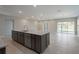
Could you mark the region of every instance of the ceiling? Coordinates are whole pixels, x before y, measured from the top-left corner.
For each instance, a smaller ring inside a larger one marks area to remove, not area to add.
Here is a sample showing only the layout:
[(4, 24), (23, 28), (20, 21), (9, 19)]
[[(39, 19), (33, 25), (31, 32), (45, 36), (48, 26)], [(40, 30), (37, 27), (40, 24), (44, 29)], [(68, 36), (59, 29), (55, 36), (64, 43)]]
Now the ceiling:
[(29, 5), (0, 5), (0, 13), (3, 14), (13, 16), (23, 16), (29, 18), (33, 18), (41, 20), (52, 19), (66, 18), (70, 17), (74, 17), (79, 16), (79, 6), (77, 5), (39, 5), (35, 6)]

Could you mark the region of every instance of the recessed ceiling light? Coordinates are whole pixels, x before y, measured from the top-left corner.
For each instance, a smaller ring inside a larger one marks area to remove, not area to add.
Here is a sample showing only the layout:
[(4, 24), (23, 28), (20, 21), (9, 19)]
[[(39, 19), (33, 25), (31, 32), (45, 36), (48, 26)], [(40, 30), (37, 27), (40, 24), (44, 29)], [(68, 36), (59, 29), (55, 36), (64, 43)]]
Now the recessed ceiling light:
[(33, 7), (37, 7), (37, 5), (33, 5)]
[(31, 17), (34, 18), (34, 16)]
[(21, 14), (22, 12), (23, 11), (19, 11), (17, 12)]

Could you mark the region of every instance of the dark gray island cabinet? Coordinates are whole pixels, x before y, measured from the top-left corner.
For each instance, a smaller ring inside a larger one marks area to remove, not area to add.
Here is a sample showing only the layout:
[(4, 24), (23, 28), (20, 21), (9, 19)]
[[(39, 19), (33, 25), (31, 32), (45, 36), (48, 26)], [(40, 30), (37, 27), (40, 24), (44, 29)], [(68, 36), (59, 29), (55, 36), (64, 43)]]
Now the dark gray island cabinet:
[(49, 35), (51, 34), (47, 33), (42, 34), (38, 35), (40, 34), (34, 34), (29, 32), (25, 32), (17, 31), (13, 30), (12, 33), (12, 39), (17, 42), (28, 48), (29, 48), (37, 52), (38, 53), (43, 53), (46, 48), (48, 47), (49, 43), (50, 36)]

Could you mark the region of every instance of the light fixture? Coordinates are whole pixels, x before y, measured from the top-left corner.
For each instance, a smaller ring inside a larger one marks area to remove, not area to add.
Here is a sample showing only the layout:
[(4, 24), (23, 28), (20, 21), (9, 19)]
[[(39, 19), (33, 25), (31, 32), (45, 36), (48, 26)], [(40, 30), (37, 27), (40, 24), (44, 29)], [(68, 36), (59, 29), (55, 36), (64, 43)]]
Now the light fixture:
[(37, 5), (33, 5), (33, 7), (37, 7)]
[(30, 16), (33, 18), (34, 18), (34, 16)]
[(21, 14), (23, 12), (20, 10), (17, 12)]

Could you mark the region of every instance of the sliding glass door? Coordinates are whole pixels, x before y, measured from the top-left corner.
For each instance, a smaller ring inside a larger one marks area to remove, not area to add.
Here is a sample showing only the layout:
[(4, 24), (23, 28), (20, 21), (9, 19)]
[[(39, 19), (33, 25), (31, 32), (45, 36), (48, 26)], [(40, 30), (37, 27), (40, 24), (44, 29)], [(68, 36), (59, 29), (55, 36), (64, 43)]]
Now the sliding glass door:
[(57, 32), (68, 33), (74, 33), (74, 22), (58, 22), (57, 25)]
[(77, 20), (77, 33), (79, 36), (79, 20)]

